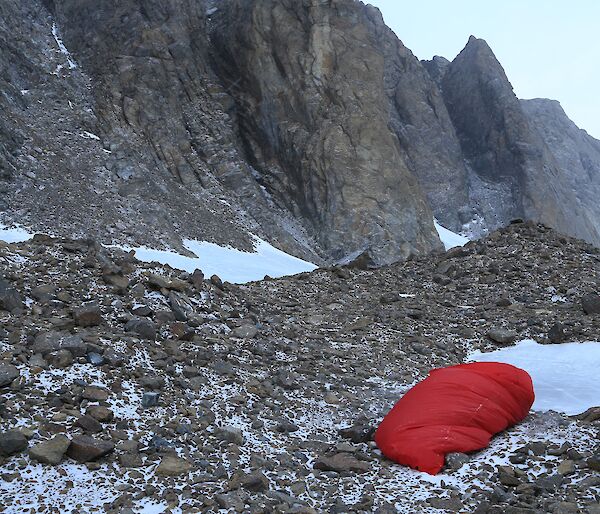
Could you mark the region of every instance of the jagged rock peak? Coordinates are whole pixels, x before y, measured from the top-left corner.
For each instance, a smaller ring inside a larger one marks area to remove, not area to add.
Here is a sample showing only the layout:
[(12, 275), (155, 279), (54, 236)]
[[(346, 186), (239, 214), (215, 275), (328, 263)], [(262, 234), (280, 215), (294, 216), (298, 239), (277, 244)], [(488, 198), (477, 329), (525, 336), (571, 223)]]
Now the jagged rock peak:
[(444, 57), (436, 55), (430, 60), (422, 60), (421, 62), (437, 86), (441, 88), (442, 80), (450, 64), (450, 61)]

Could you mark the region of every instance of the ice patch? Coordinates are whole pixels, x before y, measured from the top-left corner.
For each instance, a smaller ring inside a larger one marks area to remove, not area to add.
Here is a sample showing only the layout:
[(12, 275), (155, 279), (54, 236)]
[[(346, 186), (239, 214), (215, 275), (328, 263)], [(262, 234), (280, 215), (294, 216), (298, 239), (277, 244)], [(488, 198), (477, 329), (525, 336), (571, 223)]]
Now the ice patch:
[[(52, 26), (52, 34), (54, 38), (61, 53), (66, 56), (69, 69), (73, 69), (77, 68), (77, 64), (72, 59), (70, 54), (59, 36), (58, 29), (55, 22)], [(56, 73), (62, 69), (61, 64), (57, 68)]]
[(438, 233), (440, 239), (444, 245), (445, 249), (448, 250), (455, 247), (464, 246), (468, 241), (469, 243), (469, 238), (462, 236), (447, 229), (439, 224), (435, 218), (434, 220), (434, 225)]
[(80, 137), (87, 139), (91, 139), (95, 140), (100, 141), (100, 137), (95, 134), (92, 133), (84, 130), (82, 134), (80, 134)]
[(14, 243), (23, 242), (31, 239), (33, 235), (22, 228), (17, 226), (10, 228), (0, 224), (0, 241), (3, 241), (7, 243)]
[(476, 352), (470, 355), (469, 360), (473, 361), (500, 362), (511, 364), (527, 371), (532, 377), (536, 398), (532, 408), (538, 411), (546, 411), (551, 410), (563, 412), (568, 415), (578, 414), (592, 407), (600, 405), (600, 383), (597, 379), (597, 371), (600, 367), (600, 342), (569, 343), (552, 345), (542, 345), (530, 339), (521, 341), (514, 346), (487, 353)]
[(255, 252), (246, 252), (230, 247), (224, 247), (206, 241), (184, 240), (185, 247), (197, 257), (185, 256), (172, 251), (156, 250), (145, 247), (123, 248), (127, 251), (134, 250), (136, 259), (146, 262), (158, 262), (162, 264), (167, 264), (174, 268), (189, 272), (199, 269), (203, 272), (205, 276), (217, 275), (222, 279), (232, 283), (243, 283), (263, 279), (265, 275), (275, 278), (314, 270), (318, 267), (311, 263), (292, 256), (274, 247), (264, 240), (254, 236)]

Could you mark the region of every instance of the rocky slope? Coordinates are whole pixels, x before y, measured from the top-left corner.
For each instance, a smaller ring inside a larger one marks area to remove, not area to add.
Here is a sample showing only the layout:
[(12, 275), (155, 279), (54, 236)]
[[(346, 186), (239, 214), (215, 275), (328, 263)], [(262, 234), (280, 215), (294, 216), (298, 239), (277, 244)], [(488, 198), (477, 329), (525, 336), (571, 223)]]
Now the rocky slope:
[[(253, 233), (293, 254), (318, 263), (350, 258), (366, 250), (376, 265), (441, 248), (431, 220), (433, 214), (448, 228), (481, 235), (518, 217), (538, 220), (565, 232), (599, 244), (597, 207), (599, 162), (595, 139), (578, 137), (561, 112), (548, 109), (542, 117), (518, 101), (503, 70), (486, 43), (473, 37), (452, 64), (442, 58), (422, 64), (385, 25), (378, 10), (355, 0), (301, 1), (180, 0), (124, 1), (23, 0), (0, 5), (0, 180), (2, 220), (61, 235), (100, 236), (104, 242), (181, 247), (181, 238), (197, 238), (250, 250)], [(559, 139), (549, 134), (565, 131)]]
[(0, 496), (5, 513), (56, 510), (64, 512), (103, 510), (122, 513), (180, 508), (184, 512), (358, 512), (597, 513), (600, 496), (598, 410), (576, 420), (556, 413), (532, 413), (525, 422), (495, 438), (490, 448), (470, 456), (452, 455), (444, 474), (433, 479), (382, 459), (371, 440), (372, 430), (401, 393), (433, 367), (462, 362), (471, 349), (492, 349), (529, 336), (542, 343), (600, 340), (599, 251), (588, 244), (562, 236), (540, 225), (518, 224), (433, 258), (417, 259), (371, 271), (341, 267), (240, 286), (137, 261), (129, 254), (104, 248), (91, 240), (70, 240), (37, 236), (32, 242), (0, 246), (0, 388)]

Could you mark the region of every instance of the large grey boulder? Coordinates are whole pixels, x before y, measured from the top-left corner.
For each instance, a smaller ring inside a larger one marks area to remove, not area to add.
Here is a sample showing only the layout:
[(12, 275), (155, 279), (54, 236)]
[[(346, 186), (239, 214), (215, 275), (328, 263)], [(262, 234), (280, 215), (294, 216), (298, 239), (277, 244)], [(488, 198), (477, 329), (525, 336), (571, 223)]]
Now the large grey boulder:
[(0, 387), (8, 386), (17, 378), (18, 378), (20, 374), (18, 369), (14, 366), (10, 364), (4, 363), (0, 363)]

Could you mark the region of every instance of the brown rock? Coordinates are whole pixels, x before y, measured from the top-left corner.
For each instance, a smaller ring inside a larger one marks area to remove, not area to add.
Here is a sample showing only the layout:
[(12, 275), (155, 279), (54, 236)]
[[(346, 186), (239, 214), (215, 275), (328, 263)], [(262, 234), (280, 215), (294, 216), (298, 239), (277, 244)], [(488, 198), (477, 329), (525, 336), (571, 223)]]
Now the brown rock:
[(323, 456), (318, 458), (313, 465), (314, 468), (322, 471), (334, 471), (340, 473), (345, 473), (352, 472), (361, 473), (369, 471), (370, 465), (366, 462), (357, 460), (355, 457), (347, 453), (342, 452), (329, 456)]
[(111, 442), (95, 439), (93, 437), (85, 435), (77, 435), (72, 440), (67, 452), (68, 456), (80, 463), (83, 463), (96, 460), (104, 456), (113, 451), (115, 445)]
[(178, 457), (174, 455), (165, 455), (162, 459), (156, 470), (156, 474), (164, 476), (175, 476), (182, 475), (187, 473), (191, 470), (192, 466), (187, 460)]
[(32, 459), (43, 463), (55, 465), (61, 462), (65, 453), (69, 447), (71, 442), (65, 435), (59, 434), (49, 440), (37, 444), (30, 448), (29, 455)]

